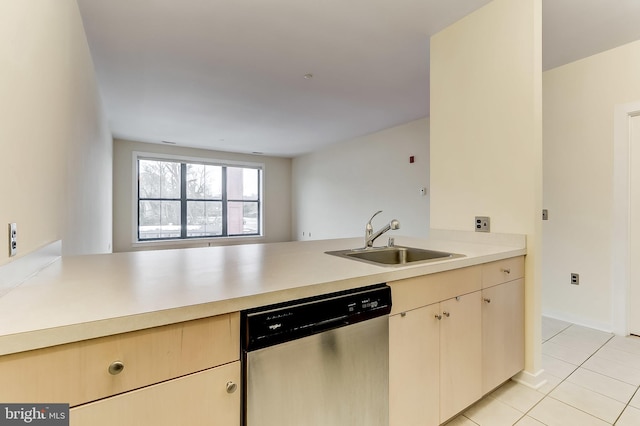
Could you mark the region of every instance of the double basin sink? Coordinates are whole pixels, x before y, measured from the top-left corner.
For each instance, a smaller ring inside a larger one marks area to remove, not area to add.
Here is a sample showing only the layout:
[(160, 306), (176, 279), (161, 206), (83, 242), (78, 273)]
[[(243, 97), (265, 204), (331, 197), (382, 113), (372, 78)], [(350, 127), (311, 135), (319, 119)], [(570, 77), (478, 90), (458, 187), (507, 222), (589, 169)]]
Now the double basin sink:
[(464, 255), (453, 253), (424, 249), (400, 246), (382, 247), (366, 248), (331, 251), (325, 252), (328, 254), (345, 258), (383, 266), (404, 266), (413, 264), (424, 263), (455, 258), (464, 257)]

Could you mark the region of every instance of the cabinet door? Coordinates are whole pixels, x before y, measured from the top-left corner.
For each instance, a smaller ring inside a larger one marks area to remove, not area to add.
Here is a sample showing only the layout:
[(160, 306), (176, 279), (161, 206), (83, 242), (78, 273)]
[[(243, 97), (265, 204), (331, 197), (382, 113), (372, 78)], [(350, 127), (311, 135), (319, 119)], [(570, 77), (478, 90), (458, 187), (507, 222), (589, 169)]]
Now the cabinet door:
[(240, 361), (231, 363), (179, 378), (76, 407), (70, 410), (70, 426), (134, 426), (145, 425), (164, 426), (187, 425), (240, 426), (240, 389), (235, 389), (232, 393), (227, 392), (227, 383), (232, 382), (236, 384), (240, 383)]
[(390, 426), (420, 425), (427, 426), (438, 426), (439, 420), (439, 322), (436, 317), (439, 313), (439, 303), (389, 317), (389, 393), (390, 405), (389, 410)]
[(444, 422), (482, 397), (482, 364), (481, 357), (482, 353), (481, 300), (481, 292), (477, 291), (441, 302), (442, 319), (440, 325), (440, 421)]
[(524, 368), (524, 279), (520, 279), (483, 290), (482, 324), (483, 344), (483, 393), (487, 393), (516, 374)]

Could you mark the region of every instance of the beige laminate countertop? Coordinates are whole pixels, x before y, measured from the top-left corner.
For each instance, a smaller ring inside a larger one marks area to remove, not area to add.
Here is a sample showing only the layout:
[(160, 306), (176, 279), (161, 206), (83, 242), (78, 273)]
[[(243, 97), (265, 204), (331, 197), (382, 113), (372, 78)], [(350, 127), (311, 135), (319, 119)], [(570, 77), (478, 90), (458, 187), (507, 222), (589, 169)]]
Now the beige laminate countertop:
[(444, 271), (526, 254), (525, 242), (503, 241), (457, 241), (432, 237), (427, 240), (396, 236), (396, 245), (401, 245), (460, 253), (466, 257), (401, 267), (383, 267), (328, 255), (324, 251), (361, 247), (363, 241), (359, 238), (153, 251), (62, 257), (0, 298), (0, 355), (40, 348), (242, 310), (253, 307), (378, 283)]

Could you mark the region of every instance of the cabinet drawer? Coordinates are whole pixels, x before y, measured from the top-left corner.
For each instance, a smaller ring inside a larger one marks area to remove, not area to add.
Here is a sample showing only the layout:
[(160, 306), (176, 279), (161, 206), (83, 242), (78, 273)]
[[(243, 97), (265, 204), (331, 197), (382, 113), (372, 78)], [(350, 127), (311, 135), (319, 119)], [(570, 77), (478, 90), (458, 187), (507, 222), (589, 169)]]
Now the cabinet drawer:
[[(72, 406), (163, 381), (234, 361), (239, 360), (239, 313), (234, 313), (84, 341), (0, 357), (0, 402), (51, 402), (68, 403)], [(118, 374), (109, 373), (109, 367), (118, 360), (125, 366)]]
[[(240, 361), (193, 374), (77, 407), (70, 410), (70, 426), (130, 426), (145, 425), (164, 426), (189, 425), (240, 426), (240, 402), (241, 390), (238, 385), (240, 381)], [(230, 381), (238, 386), (234, 391), (227, 391), (227, 385)]]
[(392, 299), (393, 301), (391, 315), (425, 306), (463, 294), (470, 293), (481, 289), (481, 276), (482, 270), (480, 265), (433, 274), (425, 275), (392, 282), (389, 283), (392, 290)]
[(510, 258), (488, 263), (482, 265), (482, 289), (524, 277), (524, 259), (523, 255), (518, 257)]

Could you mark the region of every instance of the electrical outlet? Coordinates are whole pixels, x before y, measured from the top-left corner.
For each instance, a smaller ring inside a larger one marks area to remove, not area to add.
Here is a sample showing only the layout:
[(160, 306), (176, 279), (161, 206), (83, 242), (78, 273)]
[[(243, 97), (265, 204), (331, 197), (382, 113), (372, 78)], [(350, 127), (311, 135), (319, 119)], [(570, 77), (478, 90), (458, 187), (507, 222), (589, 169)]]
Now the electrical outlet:
[(17, 224), (15, 223), (9, 223), (9, 256), (11, 257), (16, 255), (17, 253)]
[(490, 217), (482, 216), (476, 216), (475, 219), (475, 231), (478, 232), (490, 232)]
[(574, 285), (579, 285), (579, 274), (575, 273), (571, 273), (571, 284)]

